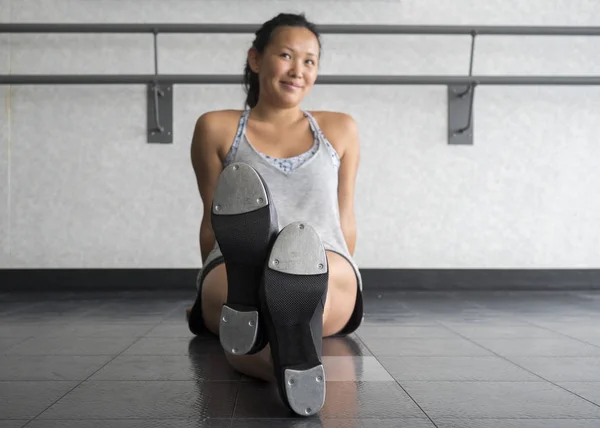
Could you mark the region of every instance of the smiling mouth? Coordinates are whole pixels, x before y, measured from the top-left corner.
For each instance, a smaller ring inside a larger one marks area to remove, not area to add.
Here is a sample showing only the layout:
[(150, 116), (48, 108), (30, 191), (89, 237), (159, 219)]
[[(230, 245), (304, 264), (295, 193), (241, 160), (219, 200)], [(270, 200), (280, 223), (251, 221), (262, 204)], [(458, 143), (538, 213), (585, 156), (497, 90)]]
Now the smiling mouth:
[(288, 82), (280, 82), (283, 84), (286, 86), (293, 88), (300, 89), (301, 89), (301, 86), (296, 85)]

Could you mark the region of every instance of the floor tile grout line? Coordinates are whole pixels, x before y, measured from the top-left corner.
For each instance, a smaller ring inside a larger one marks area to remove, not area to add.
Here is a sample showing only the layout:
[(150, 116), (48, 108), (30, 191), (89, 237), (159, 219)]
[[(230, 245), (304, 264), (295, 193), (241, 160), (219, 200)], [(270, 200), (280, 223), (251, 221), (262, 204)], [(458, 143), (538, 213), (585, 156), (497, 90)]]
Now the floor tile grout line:
[(10, 350), (11, 350), (17, 346), (22, 344), (35, 337), (36, 336), (28, 336), (24, 337), (18, 337), (18, 339), (23, 339), (9, 346), (6, 350), (2, 351), (1, 355), (4, 356), (13, 355), (15, 354), (9, 354)]
[[(75, 319), (68, 321), (58, 323), (55, 325), (70, 325), (74, 323), (81, 322), (84, 316), (88, 315), (93, 312), (100, 309), (109, 304), (107, 303), (101, 304), (101, 306), (97, 308), (91, 309), (80, 314)], [(34, 307), (49, 304), (43, 300), (42, 302), (34, 303), (7, 313), (8, 314), (23, 312)]]
[[(126, 421), (190, 421), (194, 422), (203, 421), (230, 421), (232, 426), (233, 422), (238, 421), (255, 421), (257, 420), (262, 421), (266, 420), (271, 421), (275, 421), (284, 420), (289, 421), (294, 419), (287, 419), (282, 417), (268, 418), (270, 417), (250, 418), (246, 417), (240, 418), (213, 417), (183, 418), (169, 417), (171, 418), (103, 418), (81, 419), (50, 419), (46, 421), (62, 422), (63, 421), (97, 421), (101, 422), (108, 421), (115, 421), (119, 422)], [(526, 421), (570, 421), (574, 420), (591, 421), (600, 421), (600, 418), (592, 418), (554, 417), (550, 418), (546, 417), (524, 417), (520, 418), (508, 417), (480, 417), (472, 418), (443, 416), (438, 418), (446, 421), (481, 420)], [(385, 417), (370, 417), (366, 418), (329, 418), (323, 419), (329, 422), (338, 421), (404, 421), (423, 421), (423, 418), (409, 417), (399, 417), (395, 418)], [(0, 421), (26, 421), (21, 419), (0, 419)], [(28, 423), (33, 421), (27, 421)]]
[(584, 418), (578, 417), (523, 417), (519, 418), (509, 417), (477, 417), (473, 418), (453, 417), (444, 416), (439, 419), (456, 421), (463, 420), (494, 420), (521, 421), (525, 420), (530, 421), (571, 421), (575, 420), (592, 421), (600, 421), (600, 417), (595, 418), (583, 417)]
[(240, 376), (240, 379), (237, 380), (237, 389), (236, 396), (234, 400), (234, 405), (232, 411), (231, 417), (231, 421), (230, 428), (233, 424), (233, 420), (235, 416), (235, 412), (237, 407), (238, 402), (241, 388), (242, 386), (242, 381)]
[[(521, 326), (533, 326), (533, 324), (528, 320), (519, 316), (518, 317), (512, 316), (514, 315), (508, 312), (501, 311), (497, 314), (506, 315), (512, 315), (509, 317), (505, 318), (499, 318), (501, 319), (510, 319), (525, 323)], [(477, 304), (481, 309), (485, 311), (489, 311), (490, 309), (482, 305)], [(447, 327), (444, 323), (444, 321), (435, 320), (442, 326)], [(463, 319), (462, 322), (467, 323), (469, 323), (469, 321)], [(514, 326), (520, 326), (520, 324), (514, 324)], [(498, 318), (490, 318), (495, 320), (500, 319)]]
[[(134, 380), (128, 379), (124, 380), (114, 379), (99, 379), (92, 382), (103, 383), (114, 383), (118, 382), (125, 383), (156, 383), (160, 382), (179, 383), (198, 383), (217, 384), (221, 383), (226, 384), (232, 384), (238, 382), (242, 382), (241, 380), (227, 379), (144, 379)], [(0, 383), (43, 383), (64, 382), (62, 383), (71, 382), (79, 382), (77, 381), (55, 380), (2, 380)], [(246, 383), (252, 383), (249, 381), (242, 381)], [(590, 383), (600, 383), (600, 382), (587, 382)]]
[(552, 332), (582, 343), (595, 347), (600, 348), (600, 345), (598, 345), (588, 342), (584, 340), (573, 337), (566, 334), (549, 328), (538, 324), (532, 324), (535, 326), (542, 329)]
[[(600, 348), (600, 345), (596, 345), (592, 343), (579, 339), (549, 328), (538, 324), (534, 321), (529, 320), (521, 317), (517, 317), (516, 319), (524, 322), (527, 324), (529, 324), (528, 327), (535, 327), (572, 339), (588, 345)], [(451, 327), (443, 323), (438, 321), (440, 325), (456, 334), (459, 334), (461, 337), (466, 338), (465, 336), (455, 330)], [(501, 339), (512, 339), (510, 338), (498, 338)], [(482, 309), (487, 309), (486, 307), (482, 306)]]
[(576, 393), (565, 388), (557, 384), (530, 370), (523, 367), (517, 363), (495, 352), (459, 333), (449, 327), (446, 327), (449, 329), (470, 342), (487, 350), (498, 357), (511, 364), (533, 375), (538, 377), (543, 380), (563, 390), (584, 400), (595, 406), (600, 408), (600, 404), (596, 403), (585, 398)]
[[(88, 380), (97, 373), (113, 361), (120, 356), (143, 338), (143, 336), (137, 337), (135, 341), (129, 345), (124, 349), (117, 355), (112, 358), (92, 373), (86, 378), (78, 383), (72, 388), (44, 409), (22, 427), (24, 428), (32, 422), (36, 420), (41, 415), (54, 405), (57, 403), (74, 390)], [(177, 308), (173, 308), (168, 314), (164, 316), (156, 323), (152, 327), (147, 330), (145, 334), (149, 332), (160, 324), (161, 324), (165, 317), (171, 314)]]
[[(169, 417), (149, 418), (145, 417), (129, 418), (116, 418), (112, 417), (104, 418), (91, 418), (85, 419), (79, 418), (57, 419), (47, 419), (46, 421), (98, 421), (104, 422), (105, 421), (115, 421), (119, 422), (124, 421), (188, 421), (204, 421), (208, 420), (215, 421), (229, 421), (233, 418), (223, 417), (211, 417), (206, 417)], [(25, 419), (0, 419), (0, 421), (25, 421)], [(239, 418), (243, 420), (247, 418)], [(270, 418), (274, 420), (278, 418)], [(33, 421), (26, 421), (29, 423)], [(594, 418), (593, 420), (598, 420)]]
[(362, 344), (373, 356), (376, 360), (383, 368), (394, 381), (404, 392), (415, 404), (433, 425), (436, 428), (438, 428), (437, 424), (433, 420), (428, 414), (421, 406), (392, 375), (385, 367), (378, 358), (364, 342), (360, 337), (361, 336), (355, 335)]
[(35, 303), (30, 303), (24, 306), (14, 309), (12, 309), (6, 312), (3, 312), (2, 315), (9, 315), (30, 309), (33, 307), (40, 306), (44, 304), (44, 302), (39, 302)]
[[(530, 321), (526, 321), (533, 327), (548, 331), (556, 334), (579, 342), (585, 344), (595, 347), (600, 348), (600, 345), (596, 345), (592, 343), (579, 339), (549, 328), (535, 323)], [(450, 326), (444, 324), (440, 324), (444, 327), (463, 338), (470, 340), (471, 339), (459, 332), (455, 330)], [(498, 338), (489, 338), (492, 339), (506, 340), (521, 339), (528, 339), (531, 337), (500, 337)], [(571, 356), (550, 356), (548, 357), (560, 358), (569, 357)], [(593, 357), (600, 358), (600, 354), (595, 356), (583, 356), (586, 357)], [(539, 339), (553, 339), (551, 338), (539, 337)], [(478, 339), (477, 337), (472, 339)]]

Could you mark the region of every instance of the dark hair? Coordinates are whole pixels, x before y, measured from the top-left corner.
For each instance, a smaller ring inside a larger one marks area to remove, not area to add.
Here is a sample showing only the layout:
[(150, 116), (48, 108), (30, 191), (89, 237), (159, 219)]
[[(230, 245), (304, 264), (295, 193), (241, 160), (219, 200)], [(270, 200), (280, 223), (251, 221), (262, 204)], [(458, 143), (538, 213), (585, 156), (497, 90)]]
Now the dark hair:
[[(285, 26), (298, 27), (304, 27), (311, 31), (317, 38), (319, 45), (321, 49), (321, 43), (319, 34), (317, 30), (317, 26), (307, 20), (304, 14), (291, 14), (281, 13), (263, 24), (259, 30), (255, 33), (256, 37), (251, 46), (256, 49), (259, 53), (263, 53), (266, 47), (269, 43), (274, 32), (279, 27)], [(250, 67), (248, 60), (246, 62), (243, 79), (243, 84), (247, 95), (245, 103), (248, 107), (252, 108), (256, 106), (259, 96), (259, 76)]]

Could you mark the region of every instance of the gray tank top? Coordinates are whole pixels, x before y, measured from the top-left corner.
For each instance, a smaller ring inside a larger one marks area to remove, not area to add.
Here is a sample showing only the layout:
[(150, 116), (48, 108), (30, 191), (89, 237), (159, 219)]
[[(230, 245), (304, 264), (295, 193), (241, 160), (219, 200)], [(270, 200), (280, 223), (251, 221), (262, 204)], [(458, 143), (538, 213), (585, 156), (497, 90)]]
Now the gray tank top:
[[(362, 292), (362, 279), (358, 268), (349, 252), (341, 227), (338, 200), (338, 173), (340, 162), (339, 157), (320, 129), (315, 119), (307, 111), (303, 111), (310, 124), (315, 140), (313, 147), (308, 151), (294, 158), (280, 159), (270, 157), (256, 150), (246, 136), (245, 130), (250, 110), (246, 109), (242, 114), (234, 142), (224, 161), (224, 168), (232, 162), (243, 162), (253, 167), (264, 179), (272, 196), (278, 216), (280, 230), (287, 225), (296, 221), (304, 221), (311, 225), (319, 234), (326, 249), (337, 253), (347, 259), (353, 267), (357, 277), (359, 288)], [(222, 255), (217, 242), (208, 257), (205, 265)]]

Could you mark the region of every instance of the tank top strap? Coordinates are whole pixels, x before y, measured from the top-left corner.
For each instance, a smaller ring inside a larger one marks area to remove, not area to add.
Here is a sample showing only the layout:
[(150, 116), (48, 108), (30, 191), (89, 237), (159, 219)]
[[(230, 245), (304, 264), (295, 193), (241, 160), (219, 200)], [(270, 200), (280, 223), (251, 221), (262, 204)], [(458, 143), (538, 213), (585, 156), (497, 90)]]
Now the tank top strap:
[(304, 110), (302, 110), (305, 116), (308, 120), (315, 139), (320, 139), (324, 137), (318, 124), (316, 120), (308, 111)]
[(333, 163), (336, 168), (339, 168), (340, 164), (340, 158), (337, 152), (325, 136), (322, 131), (315, 118), (307, 111), (303, 110), (305, 115), (309, 121), (311, 128), (316, 139), (326, 148)]
[(232, 145), (224, 160), (223, 165), (224, 169), (226, 167), (234, 161), (241, 139), (244, 133), (250, 112), (250, 109), (245, 109), (242, 113), (239, 121), (238, 126), (234, 140)]

